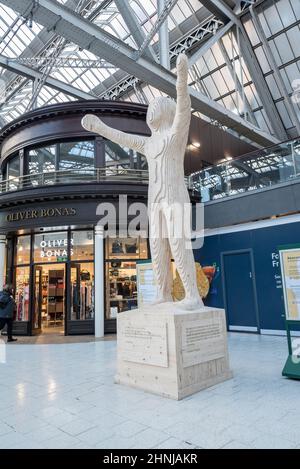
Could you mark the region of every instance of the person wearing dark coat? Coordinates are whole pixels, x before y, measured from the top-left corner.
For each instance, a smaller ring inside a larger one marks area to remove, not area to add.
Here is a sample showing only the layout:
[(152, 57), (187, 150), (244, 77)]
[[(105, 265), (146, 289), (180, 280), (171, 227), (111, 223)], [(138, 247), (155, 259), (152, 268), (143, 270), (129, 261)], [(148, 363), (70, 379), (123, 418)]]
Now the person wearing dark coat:
[(13, 295), (12, 287), (9, 285), (5, 285), (3, 289), (0, 293), (0, 330), (2, 330), (6, 324), (7, 326), (7, 332), (8, 342), (12, 342), (17, 340), (12, 337), (12, 333), (14, 313), (16, 309), (16, 304), (14, 299), (12, 295)]

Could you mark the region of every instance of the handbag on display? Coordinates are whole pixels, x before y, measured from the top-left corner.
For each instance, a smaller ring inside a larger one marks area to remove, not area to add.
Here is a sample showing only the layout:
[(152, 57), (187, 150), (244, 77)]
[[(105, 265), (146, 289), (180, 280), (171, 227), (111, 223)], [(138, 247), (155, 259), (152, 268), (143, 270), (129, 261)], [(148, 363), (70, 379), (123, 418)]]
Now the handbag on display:
[(112, 252), (113, 254), (122, 253), (122, 254), (124, 253), (123, 248), (123, 243), (118, 240), (116, 240), (112, 242)]
[(136, 254), (137, 252), (137, 246), (136, 242), (132, 244), (125, 244), (126, 253)]
[(89, 281), (90, 279), (90, 272), (87, 270), (82, 270), (80, 273), (80, 277), (82, 281)]

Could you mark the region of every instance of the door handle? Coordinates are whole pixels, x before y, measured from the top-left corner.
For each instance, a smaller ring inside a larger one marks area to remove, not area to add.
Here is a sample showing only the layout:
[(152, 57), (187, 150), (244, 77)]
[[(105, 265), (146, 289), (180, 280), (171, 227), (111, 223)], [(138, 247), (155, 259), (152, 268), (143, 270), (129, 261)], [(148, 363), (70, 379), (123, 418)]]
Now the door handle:
[(250, 270), (249, 274), (249, 278), (252, 279), (252, 272)]

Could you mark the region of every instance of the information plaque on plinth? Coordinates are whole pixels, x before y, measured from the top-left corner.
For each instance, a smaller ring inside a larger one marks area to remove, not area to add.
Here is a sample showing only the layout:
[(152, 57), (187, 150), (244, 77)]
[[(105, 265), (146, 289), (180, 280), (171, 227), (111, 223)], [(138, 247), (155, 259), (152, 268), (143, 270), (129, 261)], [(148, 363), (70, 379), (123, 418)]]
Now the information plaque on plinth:
[(156, 306), (144, 305), (143, 308), (120, 313), (117, 319), (117, 345), (118, 351), (116, 383), (126, 385), (166, 397), (179, 400), (201, 390), (231, 378), (232, 374), (229, 365), (225, 313), (223, 309), (205, 307), (194, 311), (181, 311), (175, 307), (173, 302)]

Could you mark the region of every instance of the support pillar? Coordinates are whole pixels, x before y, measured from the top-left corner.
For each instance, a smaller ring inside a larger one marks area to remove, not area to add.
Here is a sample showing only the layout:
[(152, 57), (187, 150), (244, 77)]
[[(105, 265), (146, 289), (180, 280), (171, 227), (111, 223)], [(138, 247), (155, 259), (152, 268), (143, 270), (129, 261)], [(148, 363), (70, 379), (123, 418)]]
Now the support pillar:
[(95, 337), (99, 338), (104, 337), (104, 323), (105, 313), (104, 290), (104, 283), (105, 279), (104, 272), (104, 228), (101, 226), (95, 226), (95, 243), (94, 247), (95, 269)]
[[(169, 45), (168, 17), (161, 26), (159, 30), (159, 54), (160, 64), (165, 67), (165, 68), (170, 69)], [(163, 11), (165, 7), (165, 0), (157, 0), (158, 16), (160, 16)]]

